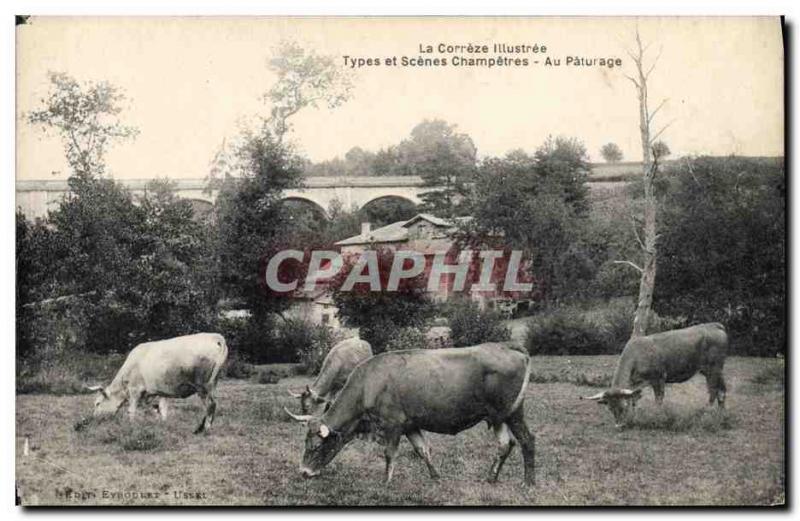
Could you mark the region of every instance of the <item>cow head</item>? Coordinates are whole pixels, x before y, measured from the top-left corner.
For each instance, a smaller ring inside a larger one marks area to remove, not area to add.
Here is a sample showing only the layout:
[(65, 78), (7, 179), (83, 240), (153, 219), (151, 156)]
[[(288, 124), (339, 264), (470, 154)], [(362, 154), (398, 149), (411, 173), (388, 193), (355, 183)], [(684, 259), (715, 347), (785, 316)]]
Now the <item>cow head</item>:
[(105, 387), (98, 385), (94, 386), (87, 386), (88, 390), (97, 392), (94, 403), (93, 416), (94, 418), (112, 415), (124, 404), (125, 398), (120, 395), (120, 393), (111, 393)]
[(284, 408), (288, 415), (295, 420), (304, 423), (307, 427), (307, 431), (304, 450), (301, 463), (300, 470), (304, 477), (313, 477), (319, 474), (320, 470), (330, 462), (338, 453), (354, 436), (353, 429), (343, 432), (335, 431), (325, 424), (322, 418), (306, 415), (297, 415)]
[(288, 391), (291, 396), (300, 399), (301, 410), (303, 415), (313, 415), (317, 416), (322, 414), (329, 406), (328, 401), (324, 398), (319, 396), (310, 386), (306, 385), (305, 389), (299, 392), (289, 389)]
[(584, 399), (596, 401), (599, 404), (605, 404), (610, 410), (614, 417), (616, 427), (620, 428), (626, 425), (629, 419), (632, 408), (641, 396), (641, 389), (632, 390), (630, 389), (615, 389), (607, 390), (592, 396), (586, 397)]

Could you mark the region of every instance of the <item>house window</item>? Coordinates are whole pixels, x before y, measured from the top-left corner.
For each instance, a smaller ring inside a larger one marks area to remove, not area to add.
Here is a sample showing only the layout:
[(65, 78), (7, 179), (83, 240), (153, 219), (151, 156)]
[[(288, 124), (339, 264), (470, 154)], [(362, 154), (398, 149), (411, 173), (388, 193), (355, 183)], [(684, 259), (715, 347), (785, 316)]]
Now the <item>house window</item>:
[(327, 325), (330, 321), (330, 315), (328, 314), (323, 314), (321, 318), (322, 318), (322, 323), (323, 325)]

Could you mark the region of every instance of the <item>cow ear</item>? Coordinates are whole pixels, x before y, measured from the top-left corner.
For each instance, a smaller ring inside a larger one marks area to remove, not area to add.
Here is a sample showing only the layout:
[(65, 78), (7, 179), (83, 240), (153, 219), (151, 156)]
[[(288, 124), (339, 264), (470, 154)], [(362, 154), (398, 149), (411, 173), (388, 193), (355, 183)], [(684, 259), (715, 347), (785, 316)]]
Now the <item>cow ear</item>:
[(320, 437), (324, 439), (328, 437), (330, 435), (330, 431), (328, 427), (324, 424), (320, 424), (319, 433)]

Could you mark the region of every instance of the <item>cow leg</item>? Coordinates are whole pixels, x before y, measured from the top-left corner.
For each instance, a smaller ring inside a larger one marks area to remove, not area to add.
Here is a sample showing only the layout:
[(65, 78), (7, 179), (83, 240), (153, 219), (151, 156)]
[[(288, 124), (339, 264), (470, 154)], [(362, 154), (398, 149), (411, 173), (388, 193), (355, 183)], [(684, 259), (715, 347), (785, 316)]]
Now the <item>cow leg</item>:
[(138, 390), (129, 390), (128, 409), (128, 415), (130, 421), (135, 421), (136, 413), (139, 400), (143, 397), (144, 393), (143, 391), (136, 389)]
[(438, 472), (432, 463), (429, 450), (421, 431), (412, 431), (414, 432), (407, 433), (406, 436), (414, 448), (416, 452), (425, 462), (429, 471), (431, 478), (436, 479), (440, 477)]
[(726, 386), (722, 374), (712, 372), (706, 375), (706, 381), (709, 394), (709, 405), (713, 405), (715, 401), (716, 401), (719, 408), (724, 408), (725, 404), (726, 390)]
[(652, 386), (656, 403), (660, 406), (663, 402), (665, 393), (665, 386), (666, 384), (665, 379), (658, 379), (652, 383)]
[(535, 437), (529, 430), (525, 422), (523, 408), (521, 404), (517, 409), (505, 422), (509, 429), (520, 445), (523, 455), (525, 483), (531, 485), (535, 483)]
[(386, 445), (384, 451), (384, 455), (386, 464), (385, 471), (385, 484), (388, 485), (392, 478), (394, 470), (396, 456), (398, 451), (400, 436), (398, 433), (387, 433), (385, 439)]
[(162, 420), (166, 421), (168, 413), (167, 407), (167, 403), (166, 398), (161, 397), (160, 399), (159, 397), (157, 408)]
[(193, 433), (198, 434), (206, 431), (210, 428), (213, 421), (216, 405), (214, 398), (210, 393), (204, 391), (199, 393), (201, 399), (206, 410), (204, 415), (199, 425)]
[(516, 444), (514, 439), (509, 431), (509, 427), (504, 423), (502, 423), (493, 427), (494, 434), (499, 444), (499, 450), (490, 470), (489, 481), (493, 483), (497, 481), (503, 465)]

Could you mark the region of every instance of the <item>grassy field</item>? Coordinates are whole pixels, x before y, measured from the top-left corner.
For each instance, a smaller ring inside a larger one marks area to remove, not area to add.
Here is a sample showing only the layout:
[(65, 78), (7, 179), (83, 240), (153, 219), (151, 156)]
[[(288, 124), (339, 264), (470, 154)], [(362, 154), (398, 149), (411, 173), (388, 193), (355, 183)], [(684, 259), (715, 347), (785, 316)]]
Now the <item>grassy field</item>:
[[(496, 447), (484, 424), (455, 436), (427, 435), (434, 457), (443, 477), (433, 482), (408, 442), (404, 439), (393, 482), (387, 488), (382, 484), (383, 460), (378, 444), (355, 440), (315, 479), (302, 480), (297, 470), (304, 433), (303, 426), (288, 422), (282, 411), (283, 404), (296, 408), (286, 389), (307, 382), (302, 376), (285, 379), (274, 385), (240, 380), (222, 380), (218, 390), (218, 418), (210, 434), (197, 436), (190, 434), (201, 415), (198, 398), (171, 401), (171, 419), (164, 425), (148, 412), (133, 426), (123, 416), (77, 433), (72, 424), (91, 409), (92, 395), (18, 395), (17, 400), (17, 485), (22, 504), (231, 505), (693, 505), (777, 504), (784, 499), (784, 391), (777, 359), (730, 358), (725, 368), (729, 391), (727, 412), (707, 409), (704, 378), (668, 387), (664, 408), (657, 408), (648, 389), (631, 428), (616, 431), (605, 408), (577, 398), (597, 391), (596, 385), (613, 371), (615, 357), (535, 357), (532, 380), (526, 392), (526, 417), (537, 438), (536, 487), (523, 486), (521, 455), (517, 449), (509, 459), (497, 485), (484, 481)], [(27, 457), (23, 449), (26, 436), (30, 443)]]

